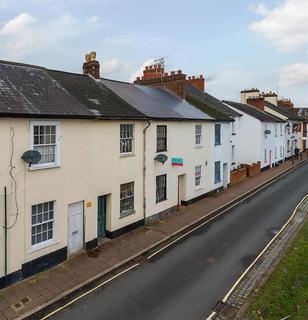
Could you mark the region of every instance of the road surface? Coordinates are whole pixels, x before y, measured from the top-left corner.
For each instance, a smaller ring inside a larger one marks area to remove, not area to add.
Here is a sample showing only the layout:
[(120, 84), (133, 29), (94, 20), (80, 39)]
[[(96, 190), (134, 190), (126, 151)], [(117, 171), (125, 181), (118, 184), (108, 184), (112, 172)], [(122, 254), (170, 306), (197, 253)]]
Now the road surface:
[(147, 262), (118, 278), (50, 318), (62, 320), (92, 320), (96, 319), (111, 320), (193, 320), (206, 319), (217, 301), (221, 300), (237, 279), (271, 239), (289, 217), (298, 203), (308, 192), (308, 161), (305, 164), (268, 187), (240, 204), (225, 214), (213, 220)]

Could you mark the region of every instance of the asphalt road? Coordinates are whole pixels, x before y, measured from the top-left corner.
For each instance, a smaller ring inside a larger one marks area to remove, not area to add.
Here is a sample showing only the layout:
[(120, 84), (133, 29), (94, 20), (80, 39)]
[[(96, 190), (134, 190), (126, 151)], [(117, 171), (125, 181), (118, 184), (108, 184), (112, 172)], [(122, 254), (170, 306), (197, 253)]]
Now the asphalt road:
[(55, 315), (50, 319), (99, 320), (178, 320), (205, 319), (210, 313), (212, 308), (226, 293), (247, 267), (286, 221), (302, 198), (308, 193), (308, 161), (306, 164), (242, 203), (233, 209), (202, 227), (152, 259), (96, 291)]

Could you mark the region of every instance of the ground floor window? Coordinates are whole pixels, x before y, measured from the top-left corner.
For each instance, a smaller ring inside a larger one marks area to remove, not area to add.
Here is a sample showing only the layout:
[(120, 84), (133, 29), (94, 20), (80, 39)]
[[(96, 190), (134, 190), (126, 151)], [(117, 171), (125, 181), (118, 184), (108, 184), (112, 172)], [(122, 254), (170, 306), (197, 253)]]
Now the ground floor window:
[(267, 162), (267, 151), (265, 148), (264, 153), (264, 162)]
[(31, 242), (32, 246), (41, 243), (43, 243), (54, 238), (55, 212), (55, 201), (45, 202), (46, 203), (37, 204), (32, 206), (32, 219), (31, 238)]
[(202, 170), (202, 166), (200, 165), (196, 166), (195, 167), (195, 187), (199, 187), (201, 184)]
[(122, 184), (120, 187), (120, 217), (124, 217), (134, 213), (134, 182), (129, 182), (131, 183)]
[(215, 183), (217, 183), (221, 181), (221, 163), (222, 162), (219, 161), (215, 162), (215, 174), (214, 172), (215, 179)]
[(167, 192), (166, 193), (167, 187), (167, 175), (165, 174), (156, 177), (156, 202), (158, 203), (163, 201), (166, 200), (167, 196), (166, 198)]

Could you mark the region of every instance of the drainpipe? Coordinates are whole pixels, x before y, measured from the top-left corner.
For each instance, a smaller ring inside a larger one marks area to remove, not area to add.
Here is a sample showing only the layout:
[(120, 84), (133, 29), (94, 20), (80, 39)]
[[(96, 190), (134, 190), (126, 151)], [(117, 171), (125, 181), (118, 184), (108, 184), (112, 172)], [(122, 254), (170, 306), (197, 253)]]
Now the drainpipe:
[(144, 224), (146, 220), (146, 180), (145, 182), (146, 176), (146, 132), (149, 127), (150, 127), (151, 123), (148, 119), (147, 124), (147, 125), (143, 130), (143, 210)]
[(4, 261), (5, 264), (4, 269), (5, 269), (4, 276), (4, 281), (5, 287), (7, 284), (7, 269), (8, 264), (7, 257), (8, 256), (7, 253), (7, 189), (8, 188), (4, 187), (4, 204), (5, 218), (4, 227), (5, 233), (5, 237), (4, 241), (5, 245), (4, 256), (5, 254)]

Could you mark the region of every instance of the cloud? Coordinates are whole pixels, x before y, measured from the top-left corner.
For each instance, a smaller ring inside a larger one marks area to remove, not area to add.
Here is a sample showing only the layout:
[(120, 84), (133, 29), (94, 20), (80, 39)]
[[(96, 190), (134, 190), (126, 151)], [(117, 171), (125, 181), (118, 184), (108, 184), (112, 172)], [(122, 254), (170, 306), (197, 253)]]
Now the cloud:
[(250, 29), (271, 42), (280, 51), (288, 52), (291, 51), (295, 51), (307, 45), (308, 43), (308, 0), (284, 0), (277, 3), (277, 6), (272, 9), (267, 8), (264, 4), (260, 4), (255, 8), (255, 12), (263, 17), (261, 21), (255, 22), (250, 25)]
[(115, 58), (108, 61), (103, 62), (102, 69), (104, 75), (110, 75), (116, 73), (120, 71), (124, 71), (128, 69), (130, 67), (130, 63), (128, 62), (123, 62), (118, 60), (118, 59)]
[(78, 23), (69, 15), (63, 15), (51, 21), (42, 21), (26, 13), (21, 13), (21, 14), (6, 22), (0, 29), (0, 55), (6, 59), (22, 60), (24, 58), (30, 55), (35, 55), (47, 52), (61, 46), (67, 40), (77, 34), (80, 27)]
[(136, 80), (136, 78), (140, 76), (140, 78), (143, 74), (143, 69), (144, 71), (145, 67), (150, 65), (153, 64), (154, 59), (150, 59), (145, 61), (144, 61), (142, 65), (134, 72), (133, 72), (129, 78), (129, 82), (132, 82)]
[(99, 21), (99, 17), (96, 15), (92, 15), (94, 16), (89, 17), (87, 21), (89, 23), (95, 23)]
[(297, 64), (289, 65), (283, 68), (280, 77), (279, 84), (283, 86), (299, 86), (308, 85), (308, 64), (302, 63), (295, 63)]

